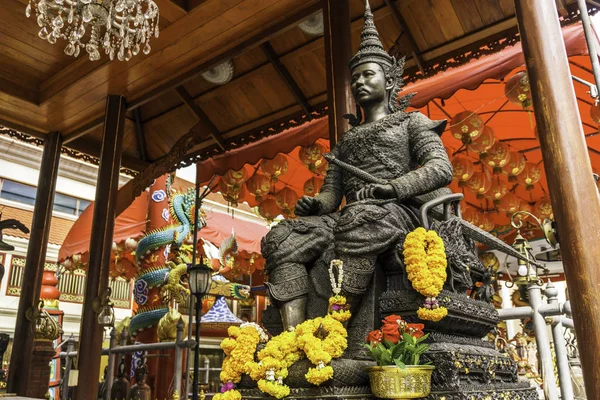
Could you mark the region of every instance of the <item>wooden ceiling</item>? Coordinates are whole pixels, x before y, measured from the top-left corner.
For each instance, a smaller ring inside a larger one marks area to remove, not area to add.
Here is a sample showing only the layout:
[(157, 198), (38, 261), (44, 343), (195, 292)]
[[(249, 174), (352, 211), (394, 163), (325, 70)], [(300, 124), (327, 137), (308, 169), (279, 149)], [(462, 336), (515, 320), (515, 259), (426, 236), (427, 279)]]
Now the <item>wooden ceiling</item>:
[[(161, 9), (160, 37), (151, 41), (152, 50), (149, 55), (139, 54), (127, 62), (111, 61), (103, 54), (101, 60), (92, 63), (84, 52), (77, 59), (64, 55), (64, 40), (53, 45), (39, 38), (35, 15), (28, 19), (24, 11), (29, 0), (0, 0), (0, 124), (40, 138), (49, 131), (62, 131), (67, 147), (95, 156), (99, 154), (106, 95), (121, 94), (129, 101), (123, 151), (123, 166), (139, 171), (167, 154), (179, 139), (191, 130), (206, 139), (187, 153), (194, 153), (210, 147), (218, 151), (240, 144), (239, 137), (258, 138), (253, 133), (306, 114), (318, 115), (327, 101), (324, 44), (323, 38), (306, 34), (297, 25), (322, 7), (320, 0), (155, 0)], [(407, 54), (407, 74), (428, 75), (479, 47), (517, 34), (513, 0), (370, 0), (384, 46), (397, 54)], [(199, 75), (229, 58), (234, 61), (235, 73), (231, 82), (221, 86), (209, 83)], [(352, 48), (357, 49), (362, 26), (363, 0), (349, 0), (352, 23)], [(573, 12), (575, 0), (555, 0), (563, 16)]]

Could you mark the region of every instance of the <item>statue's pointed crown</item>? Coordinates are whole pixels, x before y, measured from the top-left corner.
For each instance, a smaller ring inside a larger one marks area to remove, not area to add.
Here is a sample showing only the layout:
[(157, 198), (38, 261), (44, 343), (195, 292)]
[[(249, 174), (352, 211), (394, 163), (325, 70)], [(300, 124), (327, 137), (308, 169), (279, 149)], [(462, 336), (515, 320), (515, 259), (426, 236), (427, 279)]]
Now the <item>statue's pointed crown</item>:
[(374, 62), (379, 64), (383, 67), (392, 68), (395, 63), (394, 59), (386, 52), (379, 37), (378, 32), (374, 23), (374, 17), (370, 9), (369, 0), (365, 1), (364, 25), (361, 37), (361, 41), (357, 52), (350, 61), (349, 65), (351, 71), (358, 65), (369, 62)]

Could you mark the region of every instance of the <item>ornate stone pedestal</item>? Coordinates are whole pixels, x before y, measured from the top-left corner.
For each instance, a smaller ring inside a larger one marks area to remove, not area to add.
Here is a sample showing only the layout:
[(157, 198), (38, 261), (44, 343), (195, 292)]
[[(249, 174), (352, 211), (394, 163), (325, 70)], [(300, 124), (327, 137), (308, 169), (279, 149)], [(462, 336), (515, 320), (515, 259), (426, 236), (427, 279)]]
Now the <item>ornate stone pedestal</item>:
[[(430, 350), (422, 357), (426, 361), (431, 361), (436, 367), (432, 377), (432, 393), (426, 399), (437, 400), (490, 400), (511, 399), (530, 400), (539, 399), (536, 390), (530, 387), (529, 382), (518, 382), (517, 363), (507, 355), (497, 351), (492, 344), (481, 339), (485, 335), (500, 321), (496, 310), (490, 304), (469, 298), (468, 296), (443, 290), (438, 297), (440, 304), (448, 309), (448, 315), (438, 323), (425, 321), (425, 330), (430, 332)], [(381, 310), (383, 315), (395, 314), (410, 322), (422, 322), (416, 316), (416, 310), (424, 303), (424, 298), (413, 290), (385, 292), (381, 297)]]

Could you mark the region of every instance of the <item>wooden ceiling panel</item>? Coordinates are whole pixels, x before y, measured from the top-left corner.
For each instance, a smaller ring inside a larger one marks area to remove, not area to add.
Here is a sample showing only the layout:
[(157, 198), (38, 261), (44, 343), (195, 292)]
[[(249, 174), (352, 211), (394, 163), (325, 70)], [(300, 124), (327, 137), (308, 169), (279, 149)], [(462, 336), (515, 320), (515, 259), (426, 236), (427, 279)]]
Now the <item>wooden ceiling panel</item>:
[[(477, 0), (476, 3), (477, 8), (481, 16), (484, 25), (490, 25), (498, 22), (505, 18), (504, 13), (497, 0)], [(551, 5), (554, 7), (554, 4)]]
[(282, 34), (272, 39), (270, 42), (273, 47), (278, 55), (285, 54), (304, 45), (309, 42), (319, 38), (316, 36), (309, 35), (303, 32), (300, 28), (296, 26), (288, 30)]
[(144, 124), (144, 130), (148, 155), (149, 159), (157, 159), (164, 155), (176, 141), (180, 137), (187, 132), (197, 123), (197, 119), (185, 106), (181, 106), (172, 111)]
[(137, 144), (137, 140), (135, 128), (135, 122), (127, 117), (125, 123), (122, 151), (123, 155), (127, 155), (132, 157), (139, 158)]
[[(364, 8), (365, 0), (347, 0), (350, 4), (350, 14), (351, 20), (355, 20), (360, 19), (362, 20), (364, 13)], [(369, 0), (369, 3), (372, 10), (376, 10), (384, 6), (385, 4), (384, 0)], [(406, 0), (394, 0), (393, 1), (403, 2)]]
[(293, 53), (283, 59), (282, 62), (286, 67), (302, 91), (305, 97), (309, 98), (320, 94), (326, 91), (327, 86), (324, 48), (320, 47), (312, 51), (306, 52), (299, 54)]
[(164, 113), (174, 109), (182, 105), (183, 103), (181, 99), (175, 91), (170, 91), (157, 98), (153, 101), (143, 105), (141, 108), (142, 121), (146, 122)]
[(507, 18), (511, 17), (515, 15), (515, 11), (514, 0), (498, 0), (499, 5), (503, 13), (505, 18)]
[(439, 0), (434, 3), (432, 9), (433, 13), (444, 35), (444, 41), (449, 41), (464, 35), (465, 33), (451, 0)]
[[(445, 36), (437, 19), (433, 20), (433, 2), (427, 1), (413, 1), (404, 6), (404, 4), (401, 5), (401, 11), (409, 28), (422, 52), (445, 42)], [(415, 34), (419, 31), (419, 35)], [(420, 36), (420, 40), (416, 38)]]
[(481, 28), (483, 25), (483, 21), (477, 8), (476, 2), (480, 0), (452, 0), (452, 3), (457, 16), (463, 29), (465, 33), (469, 33)]

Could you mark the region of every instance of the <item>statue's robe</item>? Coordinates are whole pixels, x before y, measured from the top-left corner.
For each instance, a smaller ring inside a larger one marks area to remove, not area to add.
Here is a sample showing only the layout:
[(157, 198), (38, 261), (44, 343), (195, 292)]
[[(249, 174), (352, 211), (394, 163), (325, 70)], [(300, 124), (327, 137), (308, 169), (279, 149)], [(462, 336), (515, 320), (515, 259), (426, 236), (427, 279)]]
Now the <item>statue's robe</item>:
[[(321, 192), (316, 197), (319, 205), (317, 215), (288, 220), (279, 223), (263, 238), (262, 253), (266, 260), (269, 292), (274, 300), (284, 302), (307, 294), (310, 289), (307, 269), (333, 243), (336, 257), (344, 261), (343, 289), (346, 294), (359, 295), (365, 292), (374, 270), (377, 257), (393, 247), (418, 225), (415, 210), (406, 204), (407, 200), (433, 191), (449, 184), (452, 178), (452, 167), (440, 137), (446, 125), (445, 121), (433, 121), (418, 112), (397, 112), (372, 123), (368, 123), (355, 127), (348, 131), (332, 151), (335, 157), (376, 177), (390, 182), (394, 188), (397, 198), (392, 200), (356, 200), (356, 193), (368, 183), (330, 163)], [(347, 205), (338, 211), (344, 197)]]

